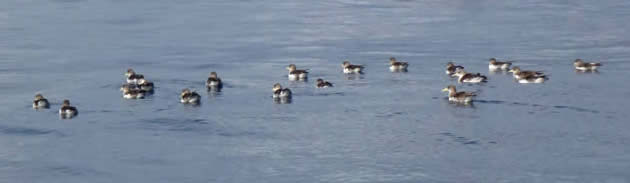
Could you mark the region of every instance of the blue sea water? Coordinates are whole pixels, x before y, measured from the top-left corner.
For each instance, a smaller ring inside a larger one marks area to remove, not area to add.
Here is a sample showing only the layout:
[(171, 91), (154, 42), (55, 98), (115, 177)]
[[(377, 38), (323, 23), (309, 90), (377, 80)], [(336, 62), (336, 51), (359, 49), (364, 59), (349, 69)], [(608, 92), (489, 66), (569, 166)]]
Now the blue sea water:
[[(630, 2), (621, 0), (592, 1), (490, 0), (475, 1), (401, 0), (242, 1), (90, 0), (1, 0), (0, 5), (0, 97), (0, 182), (275, 182), (600, 182), (613, 183), (630, 182), (630, 124), (628, 120), (630, 52)], [(545, 71), (551, 79), (543, 84), (518, 84), (507, 73), (488, 73), (487, 62), (490, 57), (513, 61), (523, 69)], [(119, 90), (126, 68), (133, 68), (156, 84), (156, 94), (143, 100), (123, 100)], [(490, 77), (486, 84), (458, 84), (443, 73), (448, 60), (463, 65), (469, 72), (479, 72)], [(479, 92), (474, 104), (466, 106), (449, 103), (440, 89), (452, 84), (462, 90)], [(276, 82), (292, 89), (294, 96), (291, 104), (275, 104), (271, 98), (271, 87)], [(604, 65), (598, 73), (576, 73), (571, 62), (577, 58), (601, 61)], [(186, 87), (196, 89), (203, 97), (200, 107), (178, 104), (178, 92)], [(306, 82), (287, 81), (285, 66), (292, 63), (309, 70), (311, 79)], [(206, 93), (204, 83), (210, 71), (216, 71), (225, 83), (222, 93)], [(60, 120), (57, 111), (63, 99), (69, 99), (81, 112), (73, 120)], [(341, 62), (346, 59), (366, 66), (365, 75), (348, 76), (341, 73)], [(407, 73), (390, 73), (386, 67), (390, 56), (411, 63)], [(35, 93), (41, 93), (53, 103), (50, 110), (34, 111), (30, 105)], [(314, 87), (316, 78), (323, 78), (335, 84), (334, 88), (320, 89)]]

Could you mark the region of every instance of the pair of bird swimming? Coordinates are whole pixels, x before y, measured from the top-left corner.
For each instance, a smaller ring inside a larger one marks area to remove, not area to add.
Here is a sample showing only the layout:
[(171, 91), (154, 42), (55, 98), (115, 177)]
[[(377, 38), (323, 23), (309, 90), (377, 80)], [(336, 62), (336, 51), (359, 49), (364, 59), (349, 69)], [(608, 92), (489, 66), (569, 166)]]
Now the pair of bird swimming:
[[(295, 64), (290, 64), (286, 69), (289, 71), (288, 76), (289, 80), (304, 80), (308, 78), (308, 73), (310, 73), (306, 70), (298, 70)], [(360, 65), (354, 65), (349, 62), (349, 61), (345, 61), (342, 63), (343, 73), (350, 74), (362, 74), (362, 72), (364, 68), (364, 66)]]
[[(180, 96), (180, 102), (184, 104), (199, 104), (200, 102), (201, 96), (196, 92), (188, 88), (186, 88), (181, 91)], [(206, 81), (206, 87), (209, 91), (216, 92), (220, 92), (223, 86), (222, 80), (219, 78), (217, 73), (213, 71), (214, 72), (211, 72), (207, 80)]]
[[(199, 104), (201, 96), (198, 93), (187, 88), (184, 88), (180, 94), (180, 102), (184, 104)], [(223, 86), (222, 80), (219, 78), (217, 73), (213, 71), (214, 72), (211, 72), (207, 80), (206, 81), (206, 87), (208, 91), (215, 92), (220, 92)]]
[(456, 65), (452, 62), (448, 62), (446, 66), (446, 74), (453, 77), (458, 77), (458, 82), (463, 83), (474, 83), (487, 82), (487, 77), (482, 75), (479, 73), (474, 74), (472, 73), (468, 73), (465, 71), (463, 66)]
[[(59, 110), (60, 117), (64, 119), (68, 118), (72, 118), (78, 115), (78, 111), (75, 107), (70, 105), (70, 101), (67, 99), (63, 100), (63, 101), (62, 105)], [(38, 110), (42, 109), (46, 109), (50, 108), (50, 104), (48, 100), (47, 99), (43, 97), (43, 95), (39, 93), (35, 95), (35, 98), (32, 105), (34, 109)]]
[[(520, 83), (542, 83), (548, 79), (544, 73), (539, 71), (532, 71), (522, 70), (517, 66), (515, 66), (510, 69), (512, 62), (508, 61), (500, 62), (493, 58), (489, 59), (489, 70), (494, 71), (506, 71), (513, 73), (513, 77)], [(485, 82), (485, 76), (482, 76), (478, 73), (474, 75), (463, 71), (464, 67), (458, 66), (451, 62), (447, 63), (446, 74), (459, 77), (458, 82)], [(473, 97), (477, 95), (473, 92), (457, 92), (455, 85), (450, 85), (442, 90), (444, 92), (448, 92), (448, 97), (449, 101), (464, 103), (470, 103)], [(603, 64), (596, 62), (585, 62), (581, 59), (576, 59), (574, 62), (574, 66), (577, 71), (595, 71)]]
[[(407, 62), (403, 62), (397, 61), (395, 57), (390, 57), (389, 60), (389, 67), (390, 71), (395, 72), (406, 72), (409, 65)], [(364, 66), (360, 65), (354, 65), (352, 64), (348, 61), (344, 61), (342, 64), (343, 72), (347, 74), (361, 73), (364, 68)]]
[(513, 73), (513, 77), (515, 78), (517, 82), (522, 83), (542, 83), (548, 80), (547, 76), (543, 73), (539, 71), (524, 71), (519, 68), (521, 67), (514, 66), (514, 67), (510, 69), (512, 65), (513, 61), (506, 61), (500, 62), (495, 59), (496, 58), (491, 58), (489, 62), (489, 70), (492, 71), (507, 71)]

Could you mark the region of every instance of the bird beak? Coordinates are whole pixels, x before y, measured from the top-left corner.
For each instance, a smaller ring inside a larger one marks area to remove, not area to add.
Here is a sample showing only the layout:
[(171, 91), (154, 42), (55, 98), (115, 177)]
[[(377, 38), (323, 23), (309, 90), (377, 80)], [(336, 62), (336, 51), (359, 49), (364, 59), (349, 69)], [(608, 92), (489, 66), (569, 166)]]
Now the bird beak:
[(448, 90), (448, 88), (445, 88), (440, 91), (444, 92), (447, 92)]
[(511, 69), (507, 72), (513, 72), (515, 71)]

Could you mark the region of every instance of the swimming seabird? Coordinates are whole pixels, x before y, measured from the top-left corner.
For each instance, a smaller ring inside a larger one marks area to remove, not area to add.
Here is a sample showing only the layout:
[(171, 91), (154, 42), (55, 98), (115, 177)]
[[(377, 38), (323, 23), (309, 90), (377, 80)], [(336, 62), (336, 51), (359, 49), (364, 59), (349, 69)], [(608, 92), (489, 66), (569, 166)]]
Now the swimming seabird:
[(390, 71), (403, 71), (407, 70), (408, 64), (407, 62), (398, 62), (395, 57), (390, 57), (390, 62), (389, 60), (390, 67)]
[(469, 103), (471, 102), (473, 97), (477, 95), (476, 94), (472, 92), (458, 92), (456, 91), (456, 87), (452, 85), (449, 85), (449, 86), (443, 89), (442, 88), (442, 92), (448, 92), (448, 100), (450, 101), (464, 103)]
[(349, 74), (356, 73), (362, 73), (364, 66), (360, 65), (352, 65), (349, 61), (345, 61), (342, 63), (343, 73)]
[(68, 99), (64, 100), (62, 106), (59, 111), (60, 116), (64, 119), (69, 118), (71, 118), (77, 115), (78, 115), (78, 109), (77, 111), (76, 107), (70, 106), (70, 103)]
[(509, 61), (501, 62), (498, 61), (494, 58), (490, 58), (489, 61), (489, 70), (494, 70), (492, 71), (499, 70), (509, 70), (509, 68), (512, 64), (513, 63)]
[(487, 81), (487, 77), (482, 75), (479, 73), (474, 74), (470, 73), (467, 73), (463, 70), (458, 70), (454, 75), (458, 77), (458, 82), (463, 83), (476, 83), (485, 82)]
[(145, 95), (145, 91), (138, 88), (133, 89), (128, 87), (123, 87), (122, 90), (123, 98), (128, 99), (140, 99), (144, 98)]
[(514, 67), (507, 72), (513, 72), (513, 77), (517, 79), (519, 79), (533, 76), (534, 77), (538, 77), (545, 76), (545, 74), (539, 71), (524, 71), (519, 68), (521, 67), (516, 66)]
[(272, 89), (273, 91), (273, 95), (271, 96), (275, 99), (284, 98), (290, 98), (292, 97), (292, 93), (290, 89), (286, 88), (282, 88), (282, 87), (279, 83), (275, 83), (277, 84), (274, 84)]
[(317, 88), (322, 88), (333, 87), (333, 84), (320, 78), (319, 77), (316, 81), (317, 84), (316, 85)]
[(139, 79), (143, 79), (144, 77), (143, 75), (139, 74), (136, 73), (133, 69), (129, 68), (125, 74), (125, 75), (127, 78), (127, 83), (131, 83), (133, 84), (137, 83)]
[(287, 68), (288, 71), (289, 69), (289, 73), (288, 76), (290, 80), (303, 80), (307, 78), (307, 76), (308, 72), (305, 70), (297, 70), (296, 65), (294, 64), (290, 64)]
[(456, 65), (452, 62), (448, 62), (446, 66), (446, 71), (445, 71), (447, 75), (453, 76), (458, 70), (462, 70), (465, 68), (462, 66)]
[(50, 105), (47, 99), (45, 98), (41, 94), (37, 93), (35, 96), (35, 99), (33, 101), (33, 108), (36, 109), (45, 109), (49, 108)]
[(208, 89), (218, 89), (222, 88), (222, 82), (220, 78), (218, 76), (216, 72), (211, 72), (206, 82), (206, 85)]
[(576, 59), (574, 62), (574, 66), (576, 70), (583, 71), (596, 71), (602, 64), (598, 62), (591, 62), (589, 63), (585, 62), (581, 59)]
[(195, 92), (190, 90), (191, 89), (185, 88), (187, 89), (183, 89), (180, 95), (180, 102), (186, 104), (190, 103), (191, 104), (197, 104), (200, 102), (200, 98), (201, 98), (199, 94)]
[(154, 88), (154, 86), (153, 82), (151, 82), (143, 78), (144, 79), (139, 79), (137, 85), (139, 89), (145, 92), (153, 92)]

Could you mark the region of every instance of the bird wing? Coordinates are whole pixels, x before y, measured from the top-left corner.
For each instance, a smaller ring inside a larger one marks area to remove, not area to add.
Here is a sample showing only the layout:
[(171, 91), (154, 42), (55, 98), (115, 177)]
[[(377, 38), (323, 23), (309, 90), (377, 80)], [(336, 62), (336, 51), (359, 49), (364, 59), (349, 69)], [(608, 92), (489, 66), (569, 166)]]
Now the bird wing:
[(458, 92), (453, 96), (458, 98), (463, 97), (475, 96), (477, 95), (473, 92), (465, 92), (461, 91), (463, 92)]

